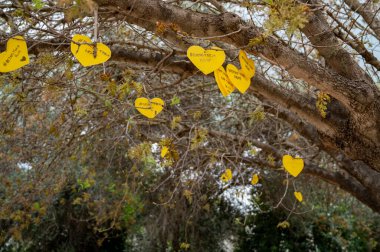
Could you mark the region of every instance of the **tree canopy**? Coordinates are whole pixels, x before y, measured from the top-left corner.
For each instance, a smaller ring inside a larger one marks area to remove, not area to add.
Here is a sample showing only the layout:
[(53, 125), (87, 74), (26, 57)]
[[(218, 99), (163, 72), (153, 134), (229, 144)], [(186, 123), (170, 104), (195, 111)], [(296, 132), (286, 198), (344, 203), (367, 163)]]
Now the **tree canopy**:
[[(355, 237), (339, 231), (343, 240), (359, 242), (373, 235), (352, 219), (354, 215), (378, 216), (380, 212), (380, 20), (380, 4), (376, 1), (343, 0), (335, 1), (313, 0), (213, 0), (190, 1), (174, 0), (50, 0), (14, 1), (0, 0), (0, 60), (0, 139), (0, 244), (10, 244), (18, 240), (31, 241), (24, 246), (37, 250), (37, 244), (51, 250), (63, 240), (69, 240), (83, 251), (101, 246), (117, 246), (121, 230), (134, 235), (130, 240), (131, 245), (142, 237), (150, 237), (149, 244), (160, 244), (164, 250), (169, 239), (173, 250), (211, 248), (220, 237), (228, 238), (229, 232), (220, 233), (237, 221), (232, 216), (244, 216), (243, 212), (252, 211), (274, 223), (271, 228), (286, 229), (292, 215), (304, 215), (316, 240), (326, 244), (325, 250), (334, 250), (339, 242), (317, 235), (322, 228), (314, 223), (328, 223), (325, 219), (308, 219), (312, 212), (328, 211), (348, 216), (350, 228), (361, 230), (363, 237)], [(226, 55), (220, 63), (228, 71), (235, 66), (237, 74), (250, 75), (242, 88), (221, 79), (225, 73), (205, 72), (192, 60), (188, 50), (193, 46), (200, 46), (193, 53), (208, 53), (219, 60), (218, 52)], [(294, 168), (294, 157), (302, 160), (302, 168), (290, 172), (283, 158), (288, 155)], [(231, 198), (238, 198), (242, 195), (250, 195), (241, 203), (243, 210), (231, 209)], [(260, 239), (247, 236), (239, 245), (242, 252)], [(9, 55), (20, 58), (17, 69), (11, 69)], [(96, 233), (79, 242), (75, 234)], [(201, 228), (213, 224), (215, 229), (211, 235)], [(269, 230), (266, 225), (257, 223), (257, 230)], [(280, 216), (273, 216), (273, 209), (281, 211)], [(25, 41), (28, 50), (19, 49)], [(14, 50), (20, 50), (21, 55), (10, 54)], [(142, 109), (143, 104), (149, 104), (150, 109)], [(285, 235), (296, 240), (291, 232)], [(303, 243), (305, 250), (312, 244)]]

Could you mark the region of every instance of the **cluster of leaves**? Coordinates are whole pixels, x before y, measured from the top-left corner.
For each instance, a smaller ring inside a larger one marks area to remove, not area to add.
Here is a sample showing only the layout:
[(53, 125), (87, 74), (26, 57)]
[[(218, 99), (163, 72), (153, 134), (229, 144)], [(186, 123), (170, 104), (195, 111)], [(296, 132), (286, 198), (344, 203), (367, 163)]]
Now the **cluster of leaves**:
[(64, 13), (65, 15), (65, 20), (69, 22), (77, 18), (81, 18), (88, 14), (92, 15), (96, 7), (96, 4), (91, 0), (59, 0), (57, 5), (61, 7), (67, 8), (66, 9)]
[[(238, 218), (242, 221), (237, 222), (236, 231), (237, 236), (236, 243), (236, 251), (288, 251), (377, 251), (379, 248), (379, 238), (378, 231), (380, 227), (375, 215), (359, 205), (352, 198), (348, 197), (342, 192), (330, 191), (331, 186), (323, 183), (316, 189), (308, 194), (308, 201), (313, 203), (313, 210), (301, 212), (303, 213), (290, 214), (284, 209), (278, 208), (272, 209), (268, 203), (276, 198), (278, 193), (275, 188), (270, 188), (270, 184), (274, 183), (280, 178), (272, 177), (265, 181), (262, 185), (268, 189), (263, 188), (258, 192), (253, 193), (257, 196), (252, 197), (253, 204), (258, 207), (253, 210), (247, 215), (234, 214), (234, 218)], [(305, 191), (311, 181), (300, 181), (298, 189)], [(291, 197), (287, 196), (284, 200), (284, 204), (293, 205)], [(302, 207), (306, 208), (307, 203), (302, 203)]]
[[(264, 42), (265, 38), (280, 30), (284, 30), (286, 35), (289, 37), (297, 32), (299, 29), (304, 27), (308, 20), (309, 7), (305, 4), (297, 2), (290, 0), (264, 0), (264, 6), (263, 10), (268, 14), (268, 18), (266, 18), (263, 26), (265, 30), (261, 37), (251, 39), (249, 45), (253, 46)], [(258, 6), (254, 3), (248, 1), (242, 4), (250, 9), (255, 10), (263, 8)]]
[(327, 112), (327, 107), (329, 103), (331, 100), (330, 96), (328, 94), (321, 92), (319, 92), (317, 96), (316, 106), (322, 118), (326, 118)]

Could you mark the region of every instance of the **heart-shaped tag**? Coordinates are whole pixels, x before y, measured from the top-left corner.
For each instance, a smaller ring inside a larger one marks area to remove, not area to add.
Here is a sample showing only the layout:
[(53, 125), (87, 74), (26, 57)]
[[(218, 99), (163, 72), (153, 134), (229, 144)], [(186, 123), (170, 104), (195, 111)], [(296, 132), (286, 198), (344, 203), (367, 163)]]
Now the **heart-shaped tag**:
[(302, 158), (293, 158), (292, 156), (288, 155), (284, 155), (282, 160), (284, 168), (293, 176), (296, 177), (300, 174), (304, 167), (304, 162)]
[(222, 49), (215, 47), (209, 50), (205, 50), (205, 49), (199, 46), (192, 46), (188, 48), (187, 52), (187, 56), (190, 60), (200, 71), (206, 75), (211, 73), (213, 72), (221, 66), (224, 62), (226, 57), (225, 53)]
[(294, 192), (294, 195), (296, 199), (300, 202), (304, 201), (303, 200), (303, 196), (301, 192), (296, 192), (298, 191)]
[(150, 100), (146, 98), (137, 98), (135, 101), (135, 108), (143, 115), (151, 119), (155, 117), (162, 111), (164, 106), (164, 102), (162, 99), (158, 98), (154, 98)]
[(169, 152), (169, 148), (167, 146), (163, 146), (161, 150), (161, 155), (160, 155), (163, 159)]
[(71, 47), (71, 52), (81, 64), (85, 67), (100, 64), (106, 62), (111, 56), (111, 51), (109, 47), (102, 43), (96, 43), (96, 45), (93, 44), (90, 38), (84, 35), (77, 34), (72, 38)]
[(7, 41), (6, 48), (6, 50), (0, 54), (0, 72), (10, 72), (18, 69), (28, 64), (29, 64), (29, 58), (28, 53), (27, 44), (25, 40), (22, 36), (15, 36)]
[(252, 185), (254, 185), (258, 183), (259, 179), (258, 175), (256, 174), (255, 173), (252, 177), (251, 182)]
[(221, 67), (214, 71), (214, 74), (216, 82), (221, 92), (224, 97), (227, 96), (235, 90), (235, 88), (234, 86), (229, 79), (225, 70), (223, 66), (221, 66)]
[(246, 92), (246, 91), (249, 87), (251, 83), (249, 78), (246, 78), (242, 71), (237, 69), (234, 65), (230, 64), (228, 64), (226, 70), (228, 76), (233, 85), (239, 90), (242, 94)]
[(239, 55), (239, 59), (241, 67), (241, 69), (243, 73), (248, 79), (252, 78), (255, 74), (255, 65), (253, 60), (248, 58), (245, 51), (241, 50), (240, 49)]

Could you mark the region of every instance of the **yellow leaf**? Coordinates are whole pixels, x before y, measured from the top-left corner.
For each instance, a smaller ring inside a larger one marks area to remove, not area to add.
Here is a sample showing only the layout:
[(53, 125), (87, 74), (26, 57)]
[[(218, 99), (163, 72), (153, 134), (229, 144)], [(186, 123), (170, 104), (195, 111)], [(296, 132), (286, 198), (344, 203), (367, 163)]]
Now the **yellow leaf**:
[(317, 97), (316, 106), (320, 114), (323, 118), (326, 118), (327, 114), (327, 107), (330, 101), (331, 101), (331, 97), (327, 94), (322, 92), (319, 92)]
[(251, 180), (251, 184), (254, 185), (258, 183), (259, 179), (258, 175), (256, 174), (254, 174)]
[(82, 201), (82, 198), (80, 197), (75, 198), (77, 199), (73, 199), (75, 200), (71, 203), (74, 205), (80, 205)]
[(89, 200), (91, 197), (92, 196), (88, 193), (84, 192), (82, 196), (84, 202), (90, 201)]
[(207, 203), (202, 207), (205, 211), (209, 212), (210, 210), (210, 205), (211, 204)]
[(221, 175), (221, 179), (223, 182), (227, 182), (231, 180), (232, 178), (232, 173), (231, 169), (226, 169), (224, 173)]
[(300, 202), (304, 201), (303, 200), (303, 197), (301, 192), (296, 192), (298, 191), (294, 192), (294, 195), (296, 199)]
[(188, 201), (190, 205), (192, 202), (192, 192), (188, 190), (184, 190), (183, 195)]
[(182, 120), (181, 116), (174, 116), (171, 122), (171, 129), (174, 129), (179, 126), (177, 125), (182, 122)]
[(188, 250), (190, 248), (190, 244), (186, 243), (181, 243), (180, 246), (181, 249)]
[(277, 228), (281, 228), (285, 229), (290, 227), (290, 223), (289, 222), (285, 220), (285, 221), (278, 223)]

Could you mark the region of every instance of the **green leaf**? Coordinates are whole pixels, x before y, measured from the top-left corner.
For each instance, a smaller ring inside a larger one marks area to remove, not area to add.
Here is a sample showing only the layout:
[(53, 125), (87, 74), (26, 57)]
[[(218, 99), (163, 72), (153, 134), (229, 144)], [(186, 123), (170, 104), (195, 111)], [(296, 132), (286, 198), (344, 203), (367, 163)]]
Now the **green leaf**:
[(110, 100), (106, 99), (104, 102), (104, 103), (107, 108), (108, 109), (112, 109), (112, 102)]
[(171, 104), (169, 105), (174, 106), (180, 104), (180, 98), (179, 97), (175, 95), (171, 100)]
[(41, 10), (44, 6), (45, 4), (41, 1), (43, 0), (32, 0), (33, 8), (35, 10)]
[(40, 205), (39, 202), (35, 202), (33, 205), (33, 209), (37, 211), (40, 209)]

